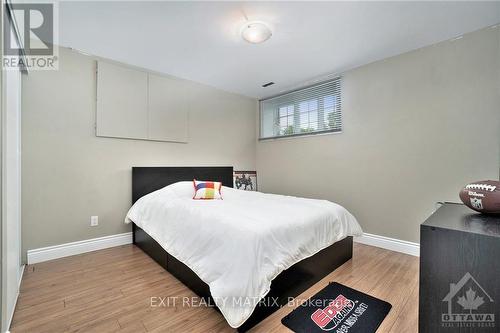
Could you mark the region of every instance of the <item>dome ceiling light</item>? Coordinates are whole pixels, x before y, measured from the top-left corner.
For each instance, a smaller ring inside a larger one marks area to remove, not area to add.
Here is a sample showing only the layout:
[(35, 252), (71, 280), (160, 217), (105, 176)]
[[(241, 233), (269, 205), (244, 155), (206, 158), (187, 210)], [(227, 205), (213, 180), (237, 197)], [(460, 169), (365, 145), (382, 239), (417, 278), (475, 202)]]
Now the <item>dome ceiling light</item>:
[(262, 22), (246, 22), (242, 29), (241, 34), (242, 38), (246, 41), (250, 43), (257, 44), (261, 43), (267, 40), (272, 36), (272, 32), (270, 28), (266, 24)]

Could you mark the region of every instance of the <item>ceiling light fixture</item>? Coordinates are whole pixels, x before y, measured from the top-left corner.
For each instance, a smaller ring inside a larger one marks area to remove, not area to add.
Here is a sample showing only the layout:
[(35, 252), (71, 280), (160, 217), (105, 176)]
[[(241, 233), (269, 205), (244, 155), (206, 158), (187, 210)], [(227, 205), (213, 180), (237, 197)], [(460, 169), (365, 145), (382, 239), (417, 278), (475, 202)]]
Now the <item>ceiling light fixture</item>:
[(258, 22), (254, 21), (255, 22), (246, 22), (242, 29), (241, 34), (242, 38), (246, 41), (255, 44), (261, 43), (267, 40), (272, 36), (272, 32), (266, 24), (262, 22)]

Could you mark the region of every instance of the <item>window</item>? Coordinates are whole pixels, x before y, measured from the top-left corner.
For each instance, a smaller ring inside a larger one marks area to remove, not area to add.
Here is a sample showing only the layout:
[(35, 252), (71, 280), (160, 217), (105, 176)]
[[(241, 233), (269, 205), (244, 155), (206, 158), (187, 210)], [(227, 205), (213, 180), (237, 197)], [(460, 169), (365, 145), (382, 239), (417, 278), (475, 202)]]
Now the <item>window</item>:
[(280, 127), (279, 129), (279, 133), (280, 135), (284, 135), (293, 134), (294, 122), (294, 105), (287, 105), (289, 106), (285, 106), (279, 107), (279, 111), (278, 116), (279, 118), (278, 123)]
[(281, 95), (260, 101), (260, 139), (272, 138), (331, 132), (338, 132), (342, 130), (341, 117), (341, 78), (339, 77), (332, 80), (306, 88)]
[(316, 131), (318, 128), (318, 101), (315, 99), (311, 100), (305, 101), (299, 104), (300, 120), (300, 133), (307, 133)]

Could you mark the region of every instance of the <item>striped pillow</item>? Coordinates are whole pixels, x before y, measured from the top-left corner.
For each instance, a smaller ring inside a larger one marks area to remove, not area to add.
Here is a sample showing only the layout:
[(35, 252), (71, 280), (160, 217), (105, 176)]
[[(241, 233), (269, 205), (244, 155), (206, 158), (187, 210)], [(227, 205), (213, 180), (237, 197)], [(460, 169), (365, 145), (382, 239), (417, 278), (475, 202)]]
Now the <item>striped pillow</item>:
[(221, 182), (201, 181), (193, 180), (195, 192), (193, 199), (198, 200), (222, 199), (221, 190), (222, 185)]

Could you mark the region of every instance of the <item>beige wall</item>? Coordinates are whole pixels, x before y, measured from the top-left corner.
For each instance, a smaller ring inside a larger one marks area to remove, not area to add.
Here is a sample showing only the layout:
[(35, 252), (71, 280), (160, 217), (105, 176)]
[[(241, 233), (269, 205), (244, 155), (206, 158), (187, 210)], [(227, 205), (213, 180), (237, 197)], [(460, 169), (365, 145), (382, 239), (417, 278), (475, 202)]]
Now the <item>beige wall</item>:
[(458, 190), (467, 182), (484, 179), (498, 179), (500, 142), (500, 72), (499, 27), (469, 34), (458, 40), (445, 42), (361, 67), (345, 73), (343, 81), (343, 133), (337, 134), (258, 142), (257, 148), (257, 166), (260, 190), (270, 192), (326, 199), (342, 204), (356, 216), (366, 232), (415, 242), (419, 242), (419, 225), (433, 210), (437, 201), (458, 201)]
[[(193, 96), (190, 111), (189, 144), (181, 144), (95, 137), (95, 60), (66, 49), (61, 49), (59, 71), (33, 72), (23, 80), (22, 141), (22, 186), (23, 254), (29, 249), (130, 231), (130, 227), (123, 224), (123, 218), (130, 205), (131, 166), (202, 165), (233, 165), (238, 169), (257, 169), (259, 173), (259, 189), (263, 191), (328, 199), (342, 204), (355, 214), (366, 232), (418, 242), (418, 226), (432, 211), (437, 201), (457, 201), (459, 188), (468, 181), (498, 177), (500, 153), (500, 34), (498, 28), (475, 32), (455, 41), (449, 41), (374, 63), (345, 73), (343, 81), (343, 133), (337, 134), (256, 142), (256, 104), (254, 100), (190, 82)], [(89, 227), (90, 215), (99, 215), (99, 227)]]
[[(131, 202), (131, 166), (142, 166), (232, 165), (237, 169), (250, 170), (255, 169), (255, 144), (256, 100), (214, 89), (200, 84), (189, 83), (191, 96), (189, 132), (189, 144), (184, 144), (95, 137), (96, 86), (95, 71), (95, 60), (67, 49), (60, 49), (59, 71), (43, 71), (33, 72), (23, 79), (22, 142), (22, 218), (23, 222), (22, 235), (23, 256), (30, 249), (131, 231), (129, 225), (124, 225), (123, 220)], [(99, 215), (99, 227), (90, 227), (90, 215)]]

